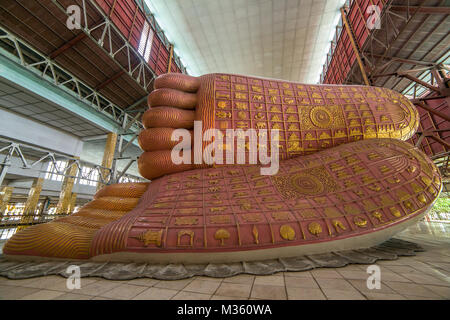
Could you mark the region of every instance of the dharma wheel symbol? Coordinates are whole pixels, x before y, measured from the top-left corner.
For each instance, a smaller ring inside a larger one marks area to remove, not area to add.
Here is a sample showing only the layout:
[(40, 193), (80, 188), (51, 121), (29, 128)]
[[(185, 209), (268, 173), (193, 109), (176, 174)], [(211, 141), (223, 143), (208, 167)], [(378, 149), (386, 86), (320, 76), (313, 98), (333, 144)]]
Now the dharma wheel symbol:
[(321, 193), (324, 191), (324, 187), (322, 183), (319, 179), (312, 175), (304, 173), (299, 173), (291, 177), (291, 184), (295, 189), (299, 193), (308, 195), (312, 195)]
[(317, 106), (312, 109), (310, 113), (310, 118), (313, 124), (318, 127), (321, 128), (328, 128), (331, 124), (332, 120), (332, 116), (331, 114), (325, 107), (321, 106)]

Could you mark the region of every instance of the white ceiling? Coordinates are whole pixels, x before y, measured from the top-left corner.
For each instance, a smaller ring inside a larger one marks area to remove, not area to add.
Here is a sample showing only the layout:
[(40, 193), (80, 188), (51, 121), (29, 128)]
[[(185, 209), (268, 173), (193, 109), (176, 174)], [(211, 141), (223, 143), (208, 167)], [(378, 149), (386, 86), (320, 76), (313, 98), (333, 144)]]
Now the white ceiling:
[(198, 75), (215, 72), (234, 73), (282, 79), (309, 83), (317, 83), (329, 48), (333, 33), (340, 17), (340, 8), (346, 0), (145, 0), (168, 37), (175, 45), (175, 49), (188, 69), (189, 74)]

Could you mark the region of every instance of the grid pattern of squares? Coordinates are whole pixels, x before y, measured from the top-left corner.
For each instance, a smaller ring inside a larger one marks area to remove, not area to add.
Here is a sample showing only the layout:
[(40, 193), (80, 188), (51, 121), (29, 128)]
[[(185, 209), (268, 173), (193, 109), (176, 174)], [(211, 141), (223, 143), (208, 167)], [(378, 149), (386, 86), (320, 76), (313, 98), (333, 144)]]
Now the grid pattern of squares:
[(163, 179), (157, 198), (139, 213), (128, 234), (128, 249), (148, 251), (167, 249), (175, 250), (198, 249), (238, 249), (309, 243), (370, 232), (423, 211), (425, 207), (435, 199), (440, 187), (440, 179), (430, 161), (408, 149), (404, 143), (365, 140), (352, 146), (346, 145), (332, 151), (289, 160), (281, 164), (279, 175), (273, 177), (261, 176), (258, 167), (236, 168), (225, 167), (184, 173)]
[[(412, 116), (413, 112), (408, 102), (400, 95), (386, 89), (356, 86), (325, 86), (301, 85), (293, 83), (231, 75), (217, 74), (215, 82), (215, 125), (226, 137), (226, 129), (255, 129), (280, 130), (279, 138), (280, 144), (279, 154), (281, 159), (315, 152), (319, 150), (365, 138), (398, 138), (402, 137), (415, 126)], [(405, 112), (392, 112), (386, 106), (396, 102)], [(254, 152), (247, 143), (246, 153)], [(224, 149), (228, 149), (232, 146), (224, 144)], [(266, 149), (270, 150), (270, 143)]]

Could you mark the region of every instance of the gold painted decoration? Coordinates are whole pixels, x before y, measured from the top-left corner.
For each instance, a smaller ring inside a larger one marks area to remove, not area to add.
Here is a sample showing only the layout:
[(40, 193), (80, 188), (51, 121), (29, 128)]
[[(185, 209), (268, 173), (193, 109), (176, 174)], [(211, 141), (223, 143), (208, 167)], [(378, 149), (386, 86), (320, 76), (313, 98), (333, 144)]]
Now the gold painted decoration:
[(295, 238), (296, 234), (294, 229), (289, 225), (282, 225), (280, 228), (280, 234), (283, 239), (291, 241), (296, 239)]
[(272, 210), (279, 210), (283, 208), (284, 206), (281, 204), (267, 204), (269, 205), (265, 205), (267, 209)]
[(394, 176), (395, 177), (387, 178), (389, 179), (385, 180), (391, 184), (396, 184), (400, 182), (401, 181), (398, 177)]
[(255, 213), (251, 213), (247, 214), (243, 214), (242, 216), (242, 219), (246, 222), (260, 222), (262, 219), (260, 215), (261, 214)]
[(277, 221), (285, 221), (290, 219), (290, 217), (289, 212), (273, 212), (272, 214), (272, 218)]
[(327, 191), (337, 191), (337, 184), (330, 174), (326, 171), (324, 167), (318, 167), (302, 171), (294, 174), (271, 176), (271, 178), (278, 191), (282, 194), (283, 197), (289, 199), (301, 197), (307, 195), (318, 195)]
[(370, 214), (380, 222), (384, 222), (383, 221), (382, 217), (383, 218), (382, 214), (378, 211), (375, 211)]
[(399, 211), (397, 207), (391, 207), (390, 210), (391, 214), (398, 218), (402, 216), (400, 211)]
[(427, 191), (433, 195), (434, 196), (436, 196), (437, 192), (432, 186), (429, 186), (427, 190)]
[(403, 204), (405, 207), (409, 212), (413, 212), (414, 211), (414, 207), (411, 201), (407, 200), (403, 202)]
[(221, 242), (221, 246), (224, 246), (225, 244), (225, 240), (229, 239), (230, 237), (230, 233), (225, 229), (221, 229), (217, 230), (214, 237), (215, 239), (220, 241)]
[(231, 118), (232, 116), (231, 112), (218, 111), (217, 113), (216, 111), (216, 116), (221, 119), (227, 118)]
[(156, 246), (160, 247), (162, 243), (162, 239), (163, 229), (162, 229), (158, 231), (152, 231), (150, 230), (135, 237), (134, 238), (144, 243), (145, 248), (146, 247), (151, 244), (155, 244)]
[(227, 224), (231, 223), (231, 217), (226, 215), (219, 215), (217, 216), (212, 216), (210, 219), (211, 223), (214, 224)]
[(356, 225), (361, 228), (363, 228), (367, 227), (368, 221), (365, 219), (359, 216), (355, 216), (353, 220), (355, 224)]
[(367, 188), (373, 191), (377, 192), (381, 191), (381, 187), (378, 184), (374, 183), (372, 184), (367, 186)]
[[(438, 187), (440, 184), (440, 178), (437, 176), (435, 176), (434, 178), (434, 182)], [(434, 166), (433, 169), (435, 169)]]
[(428, 202), (425, 196), (423, 195), (425, 194), (420, 194), (417, 196), (417, 200), (421, 203), (425, 205)]
[(172, 206), (172, 204), (170, 203), (157, 203), (152, 206), (155, 208), (171, 208)]
[(401, 190), (397, 190), (396, 194), (399, 199), (403, 201), (408, 199), (410, 198), (410, 194), (404, 190), (400, 189)]
[(416, 172), (417, 168), (416, 166), (412, 165), (408, 167), (407, 170), (409, 173), (413, 173)]
[(300, 213), (303, 218), (313, 218), (317, 217), (315, 211), (311, 209), (307, 209), (300, 212)]
[(324, 186), (318, 178), (312, 175), (305, 173), (301, 173), (294, 175), (294, 176), (291, 180), (291, 184), (296, 190), (298, 192), (302, 194), (309, 194), (307, 195), (319, 194), (323, 192), (324, 190)]
[(179, 218), (175, 218), (175, 225), (194, 225), (198, 224), (198, 218), (192, 217), (177, 217)]
[(259, 236), (258, 227), (257, 229), (256, 225), (254, 225), (252, 230), (252, 234), (254, 238), (255, 244), (259, 244)]
[(224, 211), (229, 207), (223, 206), (221, 207), (212, 207), (210, 208), (210, 212), (220, 212)]
[(337, 233), (338, 232), (339, 234), (340, 230), (345, 231), (346, 229), (346, 228), (342, 222), (338, 220), (333, 220), (332, 223)]
[(246, 120), (247, 118), (247, 113), (242, 111), (238, 112), (238, 118), (242, 120)]
[(238, 170), (233, 170), (235, 169), (231, 170), (230, 170), (227, 172), (228, 174), (233, 176), (234, 175), (239, 175), (241, 172)]
[(372, 200), (368, 199), (367, 200), (363, 200), (363, 205), (365, 210), (367, 211), (371, 211), (377, 208), (377, 206)]
[(310, 118), (313, 124), (318, 127), (321, 128), (329, 128), (331, 123), (333, 119), (331, 114), (326, 108), (321, 106), (319, 106), (312, 108), (310, 114)]
[(252, 90), (255, 92), (262, 93), (262, 89), (263, 90), (261, 87), (257, 86), (252, 86)]
[(320, 224), (316, 222), (313, 222), (308, 225), (308, 231), (313, 235), (317, 236), (321, 234), (322, 232), (322, 228)]
[(180, 209), (177, 211), (181, 214), (194, 214), (198, 213), (198, 208), (187, 208), (185, 209)]
[(223, 109), (227, 107), (227, 103), (224, 101), (219, 101), (217, 105), (219, 109)]
[[(193, 231), (189, 230), (182, 230), (178, 232), (177, 237), (177, 246), (181, 247), (188, 246), (193, 247), (194, 242), (194, 238), (195, 234)], [(182, 244), (182, 238), (184, 237), (187, 236), (189, 237), (189, 241), (187, 245)]]
[(359, 190), (354, 190), (353, 193), (359, 197), (361, 198), (365, 196), (365, 193), (363, 191)]
[(360, 214), (361, 211), (360, 210), (356, 205), (350, 204), (348, 204), (344, 206), (344, 209), (346, 213), (354, 215)]
[(247, 94), (243, 93), (236, 92), (235, 94), (235, 98), (238, 99), (247, 100), (248, 98)]
[(291, 106), (286, 109), (286, 113), (297, 113), (296, 109), (293, 107)]
[(312, 200), (315, 200), (313, 201), (320, 205), (323, 205), (327, 203), (327, 198), (325, 197), (316, 197)]
[(324, 212), (327, 217), (332, 218), (338, 217), (342, 216), (342, 215), (337, 208), (333, 207), (327, 207), (329, 208), (325, 208)]
[[(258, 191), (257, 194), (260, 195), (265, 195), (272, 194), (272, 190), (270, 189), (265, 189)], [(247, 193), (246, 194), (247, 196)]]

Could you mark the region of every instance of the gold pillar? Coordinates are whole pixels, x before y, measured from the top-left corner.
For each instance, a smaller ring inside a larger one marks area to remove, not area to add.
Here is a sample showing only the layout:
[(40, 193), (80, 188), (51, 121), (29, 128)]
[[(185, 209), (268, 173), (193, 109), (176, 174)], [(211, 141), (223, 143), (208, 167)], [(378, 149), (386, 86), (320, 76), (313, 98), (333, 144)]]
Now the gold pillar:
[(11, 187), (6, 186), (2, 188), (0, 196), (0, 221), (7, 209), (8, 204), (12, 196), (14, 187)]
[(174, 45), (172, 43), (170, 46), (170, 51), (168, 63), (167, 73), (171, 73), (172, 62), (174, 49)]
[(78, 172), (78, 167), (73, 159), (69, 164), (69, 168), (66, 172), (66, 175), (63, 180), (62, 187), (58, 203), (57, 205), (56, 214), (69, 214), (69, 208), (72, 198), (72, 192), (75, 181), (75, 178)]
[[(32, 185), (29, 191), (28, 197), (25, 203), (22, 219), (21, 217), (21, 224), (26, 223), (30, 223), (33, 221), (34, 217), (37, 207), (42, 189), (43, 184), (44, 180), (43, 178), (39, 178), (34, 180)], [(22, 229), (24, 228), (19, 228)]]
[(362, 61), (357, 42), (354, 38), (353, 33), (353, 31), (349, 22), (347, 18), (347, 15), (344, 8), (341, 8), (341, 14), (346, 30), (351, 42), (352, 47), (354, 52), (359, 66), (363, 77), (364, 83), (369, 86), (370, 82), (367, 76), (364, 65)]
[[(104, 152), (102, 163), (102, 167), (111, 169), (113, 163), (115, 152), (118, 135), (115, 133), (110, 132), (107, 136), (107, 139)], [(102, 168), (101, 172), (104, 180), (107, 181), (109, 177), (110, 173), (108, 170)], [(97, 190), (103, 189), (104, 185), (104, 184), (100, 182), (99, 182), (97, 186)]]
[(68, 214), (72, 214), (74, 211), (76, 204), (77, 197), (77, 193), (72, 193), (71, 199), (70, 202), (68, 209)]

